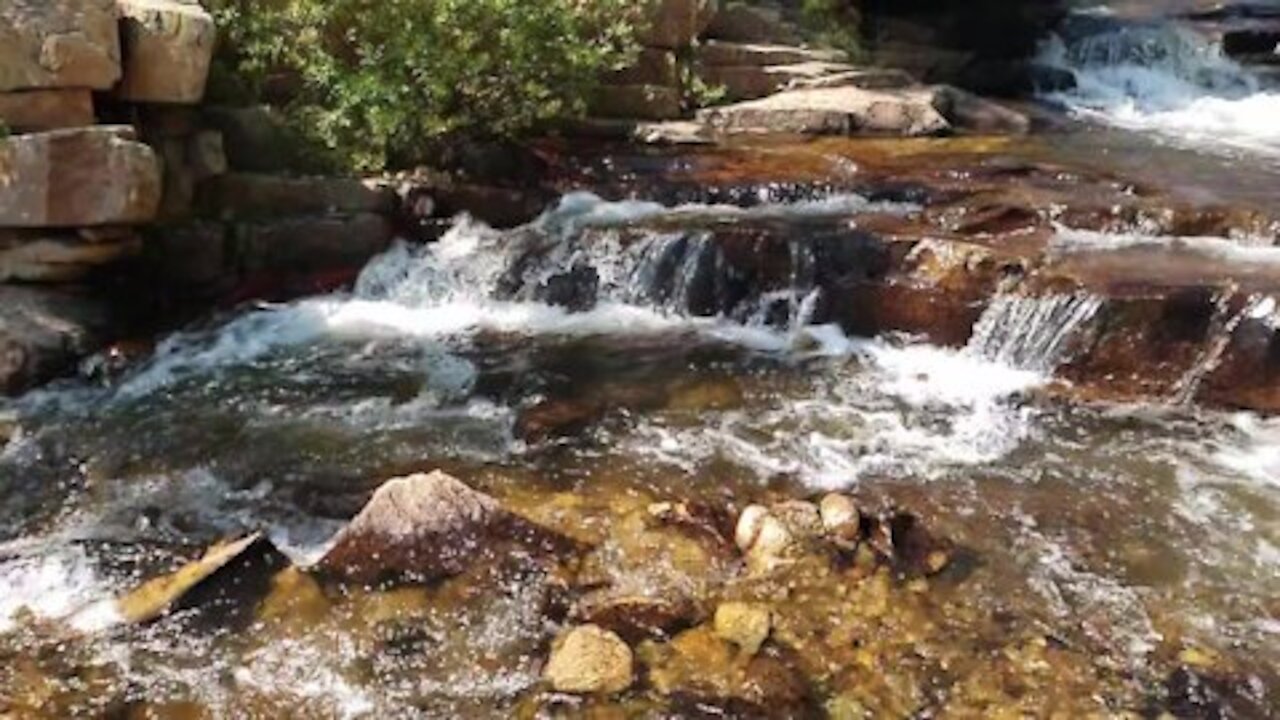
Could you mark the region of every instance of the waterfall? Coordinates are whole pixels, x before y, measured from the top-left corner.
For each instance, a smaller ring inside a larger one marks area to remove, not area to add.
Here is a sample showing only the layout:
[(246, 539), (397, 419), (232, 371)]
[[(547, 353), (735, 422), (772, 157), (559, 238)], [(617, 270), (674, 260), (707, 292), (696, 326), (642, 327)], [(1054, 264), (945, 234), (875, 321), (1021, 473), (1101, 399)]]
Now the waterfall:
[(1102, 305), (1102, 299), (1092, 295), (1083, 293), (1067, 295), (1026, 296), (1004, 295), (996, 297), (976, 325), (966, 351), (974, 356), (1020, 369), (1044, 373), (1052, 372), (1062, 360), (1080, 331), (1093, 319)]
[(1173, 398), (1175, 404), (1184, 405), (1192, 404), (1205, 378), (1218, 368), (1238, 328), (1245, 319), (1274, 306), (1274, 301), (1267, 296), (1258, 294), (1248, 297), (1237, 310), (1232, 310), (1233, 301), (1239, 296), (1239, 289), (1234, 287), (1219, 294), (1216, 300), (1214, 316), (1210, 328), (1210, 339), (1198, 358), (1174, 387)]
[(1129, 129), (1152, 132), (1195, 147), (1226, 148), (1273, 156), (1280, 156), (1280, 92), (1264, 90), (1254, 74), (1223, 54), (1220, 45), (1173, 20), (1137, 22), (1083, 13), (1069, 18), (1057, 32), (1042, 44), (1040, 62), (1072, 71), (1078, 82), (1074, 90), (1049, 94), (1046, 98), (1062, 104), (1080, 116)]

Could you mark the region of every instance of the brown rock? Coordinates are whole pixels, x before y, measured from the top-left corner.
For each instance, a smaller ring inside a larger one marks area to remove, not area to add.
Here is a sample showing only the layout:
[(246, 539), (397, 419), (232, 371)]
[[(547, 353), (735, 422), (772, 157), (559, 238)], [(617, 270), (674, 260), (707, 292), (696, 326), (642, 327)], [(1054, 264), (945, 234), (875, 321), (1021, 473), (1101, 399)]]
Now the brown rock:
[(150, 581), (117, 601), (116, 609), (127, 623), (147, 623), (174, 612), (189, 610), (196, 611), (203, 621), (221, 623), (233, 618), (250, 617), (259, 600), (268, 595), (272, 577), (290, 563), (262, 534), (254, 534), (243, 539), (213, 546), (199, 559), (171, 574)]
[(0, 92), (40, 88), (85, 88), (103, 90), (111, 88), (120, 77), (121, 71), (115, 0), (5, 0), (0, 6)]
[(864, 90), (855, 86), (785, 91), (762, 99), (701, 111), (698, 118), (721, 132), (835, 135), (876, 135), (919, 136), (934, 135), (947, 132), (951, 126), (934, 106), (932, 93), (925, 90)]
[(494, 552), (509, 552), (511, 543), (541, 552), (559, 552), (570, 546), (570, 542), (503, 509), (495, 499), (474, 490), (441, 471), (390, 480), (377, 490), (362, 511), (342, 530), (316, 567), (322, 574), (368, 584), (394, 579), (428, 580), (457, 574)]
[(699, 77), (709, 85), (723, 87), (727, 99), (735, 101), (758, 99), (799, 84), (818, 81), (823, 78), (851, 71), (851, 66), (822, 61), (811, 61), (790, 64), (768, 65), (710, 65), (699, 68)]
[(86, 89), (47, 89), (0, 93), (0, 123), (18, 133), (47, 131), (91, 125), (95, 123), (94, 105), (91, 92)]
[(138, 102), (197, 104), (203, 97), (214, 47), (216, 33), (212, 16), (196, 3), (167, 0), (117, 0), (121, 17), (121, 38), (124, 62), (123, 78), (116, 92), (123, 99)]
[(626, 640), (635, 641), (648, 637), (669, 637), (699, 621), (704, 615), (695, 602), (684, 596), (625, 595), (606, 590), (588, 595), (572, 610), (572, 617), (579, 622), (599, 626), (617, 634)]
[(0, 239), (0, 281), (45, 282), (67, 282), (81, 279), (96, 269), (137, 254), (141, 248), (141, 240), (133, 237), (113, 242), (87, 242), (75, 236), (51, 236), (24, 241), (8, 246)]
[(608, 85), (598, 89), (596, 97), (591, 106), (592, 113), (602, 117), (625, 118), (644, 120), (666, 120), (678, 118), (682, 115), (680, 92), (674, 88), (655, 85)]
[[(199, 206), (205, 214), (228, 219), (262, 217), (279, 217), (341, 213), (367, 213), (390, 214), (396, 206), (396, 194), (391, 188), (353, 179), (335, 178), (299, 178), (261, 174), (236, 172), (220, 175), (201, 184), (199, 188)], [(225, 169), (225, 156), (221, 163)]]
[(592, 625), (575, 627), (556, 641), (544, 674), (555, 691), (576, 694), (612, 694), (620, 692), (631, 686), (634, 674), (634, 658), (630, 647), (615, 634)]
[(161, 184), (160, 167), (153, 150), (133, 140), (129, 128), (101, 126), (12, 137), (0, 142), (0, 227), (64, 227), (146, 223), (155, 217), (159, 207)]
[(954, 127), (974, 132), (988, 134), (1025, 134), (1031, 130), (1031, 119), (1024, 114), (957, 88), (943, 86), (937, 89), (933, 105)]
[(17, 394), (74, 367), (77, 361), (100, 348), (104, 342), (104, 333), (112, 318), (99, 300), (67, 291), (8, 286), (0, 286), (0, 393)]
[(727, 5), (716, 14), (705, 31), (706, 36), (716, 40), (740, 43), (761, 43), (791, 45), (799, 45), (800, 39), (794, 28), (788, 24), (777, 10), (736, 2)]
[(839, 63), (845, 61), (845, 54), (839, 51), (810, 49), (793, 45), (782, 45), (762, 43), (738, 43), (719, 40), (709, 40), (696, 48), (695, 59), (701, 66), (754, 66), (787, 65), (803, 63)]
[(661, 48), (674, 49), (686, 48), (708, 27), (718, 10), (718, 0), (651, 0), (651, 8), (647, 22), (639, 34), (639, 40), (642, 45)]
[(296, 217), (273, 221), (255, 222), (237, 226), (235, 236), (237, 259), (242, 270), (247, 273), (294, 274), (363, 267), (371, 258), (388, 248), (395, 231), (387, 217), (369, 212), (348, 216)]

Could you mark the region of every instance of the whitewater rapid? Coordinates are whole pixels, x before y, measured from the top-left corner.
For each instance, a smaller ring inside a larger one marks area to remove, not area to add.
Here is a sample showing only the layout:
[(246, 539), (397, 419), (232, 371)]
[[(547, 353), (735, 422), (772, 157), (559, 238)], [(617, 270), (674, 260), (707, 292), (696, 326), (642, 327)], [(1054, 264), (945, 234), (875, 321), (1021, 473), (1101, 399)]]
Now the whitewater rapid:
[(1043, 43), (1039, 62), (1073, 72), (1077, 85), (1074, 89), (1045, 94), (1047, 100), (1063, 105), (1080, 118), (1133, 131), (1150, 133), (1176, 144), (1194, 148), (1280, 159), (1280, 89), (1266, 87), (1251, 71), (1223, 55), (1219, 46), (1170, 20), (1147, 23), (1119, 23), (1098, 34), (1066, 41), (1056, 34)]

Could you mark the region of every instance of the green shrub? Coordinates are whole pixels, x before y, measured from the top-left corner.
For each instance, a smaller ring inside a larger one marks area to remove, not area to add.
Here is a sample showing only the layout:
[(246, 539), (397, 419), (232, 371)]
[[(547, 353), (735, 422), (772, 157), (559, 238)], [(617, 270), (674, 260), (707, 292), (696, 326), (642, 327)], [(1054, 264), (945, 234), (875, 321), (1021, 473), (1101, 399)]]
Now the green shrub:
[(445, 137), (515, 137), (549, 120), (579, 114), (602, 72), (621, 67), (634, 57), (632, 27), (640, 4), (630, 0), (222, 0), (214, 6), (225, 39), (220, 70), (214, 77), (214, 93), (228, 100), (258, 99), (283, 77), (290, 88), (288, 98), (276, 101), (301, 132), (335, 154), (342, 163), (359, 170), (408, 165), (429, 160), (432, 148)]

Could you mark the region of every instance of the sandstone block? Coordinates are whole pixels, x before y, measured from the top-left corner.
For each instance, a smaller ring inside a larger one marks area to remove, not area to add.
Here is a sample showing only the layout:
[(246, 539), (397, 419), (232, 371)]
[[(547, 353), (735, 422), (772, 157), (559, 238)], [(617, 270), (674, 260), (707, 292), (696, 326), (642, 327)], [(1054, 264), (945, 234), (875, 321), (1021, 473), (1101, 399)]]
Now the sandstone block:
[(95, 121), (94, 106), (91, 91), (87, 89), (47, 89), (0, 93), (0, 122), (15, 132), (37, 132), (93, 125)]
[(231, 218), (365, 212), (389, 214), (395, 209), (396, 197), (393, 189), (353, 179), (333, 178), (294, 178), (282, 176), (250, 173), (229, 173), (209, 180), (200, 186), (200, 204), (203, 211), (213, 216)]
[(67, 227), (146, 223), (156, 217), (161, 196), (161, 169), (155, 154), (150, 147), (133, 140), (131, 129), (111, 125), (17, 136), (0, 142), (0, 227)]
[(952, 127), (934, 105), (934, 92), (928, 89), (891, 91), (874, 91), (851, 87), (786, 91), (761, 99), (702, 111), (698, 118), (723, 132), (781, 133), (788, 134), (924, 136), (945, 133)]
[(121, 76), (120, 53), (115, 0), (0, 0), (0, 92), (36, 88), (88, 88), (102, 90), (110, 89)]
[(138, 253), (142, 243), (136, 238), (127, 238), (112, 242), (89, 242), (74, 236), (51, 236), (22, 241), (6, 246), (6, 242), (0, 239), (0, 282), (12, 281), (31, 282), (69, 282), (81, 279), (90, 274), (94, 269), (114, 263)]
[(121, 39), (124, 62), (123, 78), (116, 93), (124, 99), (139, 102), (194, 104), (203, 98), (215, 42), (216, 32), (212, 16), (197, 3), (174, 0), (118, 0), (121, 22)]

